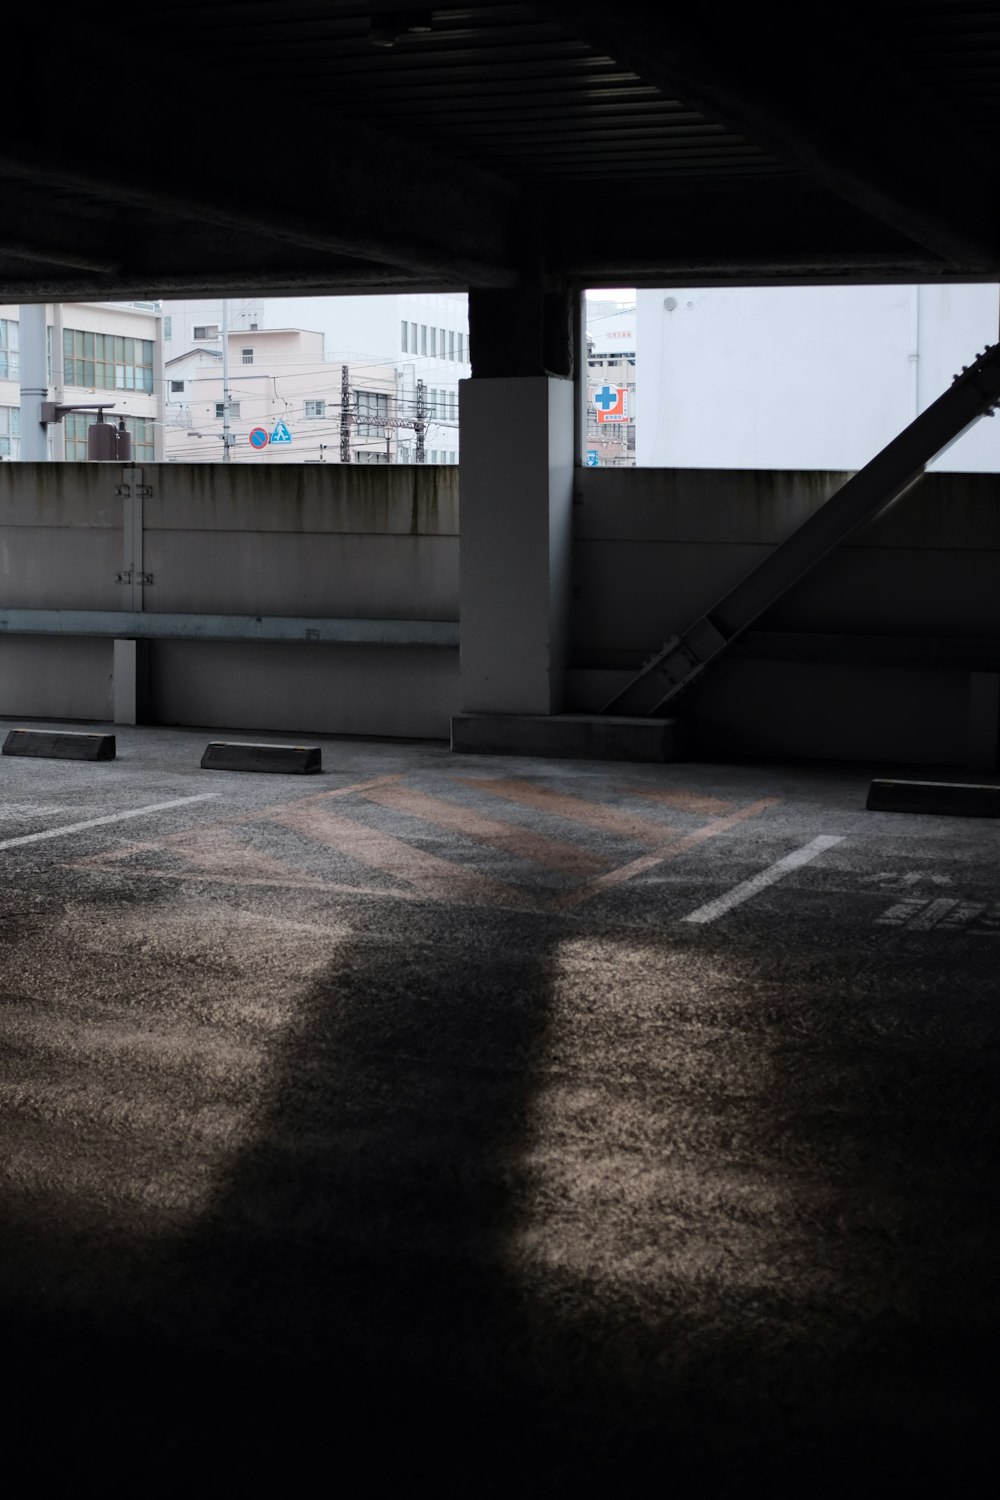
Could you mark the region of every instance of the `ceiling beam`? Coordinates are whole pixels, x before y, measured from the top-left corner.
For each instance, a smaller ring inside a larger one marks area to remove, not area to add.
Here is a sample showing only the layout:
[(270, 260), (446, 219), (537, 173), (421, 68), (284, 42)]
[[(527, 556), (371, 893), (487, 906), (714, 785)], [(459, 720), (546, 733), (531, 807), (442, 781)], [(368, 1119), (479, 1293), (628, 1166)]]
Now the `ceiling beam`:
[(17, 260), (97, 273), (112, 273), (118, 268), (118, 262), (108, 257), (95, 257), (74, 251), (67, 245), (53, 246), (38, 242), (27, 243), (6, 237), (0, 238), (0, 261), (10, 258)]
[(463, 290), (456, 282), (433, 282), (420, 278), (407, 279), (391, 268), (376, 268), (367, 263), (341, 264), (334, 270), (298, 271), (283, 269), (252, 271), (237, 267), (228, 271), (191, 269), (158, 275), (148, 271), (138, 273), (125, 267), (110, 276), (20, 273), (0, 267), (0, 303), (87, 302), (228, 296), (316, 296), (349, 295), (353, 293), (440, 292)]
[[(0, 171), (29, 183), (240, 232), (255, 239), (359, 259), (432, 279), (502, 287), (514, 281), (508, 263), (509, 220), (514, 191), (502, 180), (397, 137), (284, 98), (273, 103), (273, 120), (253, 119), (250, 131), (235, 124), (232, 103), (214, 87), (187, 101), (179, 81), (190, 68), (190, 57), (168, 58), (160, 49), (146, 51), (126, 21), (114, 44), (119, 63), (134, 46), (134, 89), (127, 90), (131, 115), (107, 136), (100, 125), (82, 130), (80, 122), (94, 120), (95, 80), (106, 77), (109, 61), (105, 32), (89, 23), (60, 15), (58, 46), (53, 46), (50, 22), (43, 16), (13, 19), (4, 36), (7, 53), (18, 58), (23, 97), (44, 99), (45, 107), (8, 115), (0, 148)], [(175, 105), (187, 136), (172, 145), (164, 133), (168, 103)]]
[(655, 190), (638, 184), (629, 193), (629, 234), (625, 240), (616, 221), (591, 213), (578, 194), (563, 187), (546, 200), (547, 273), (581, 286), (646, 284), (662, 285), (797, 279), (911, 282), (915, 280), (980, 279), (1000, 271), (1000, 258), (988, 271), (972, 263), (944, 259), (803, 178), (788, 173), (771, 179), (714, 186), (680, 184)]
[(924, 95), (865, 34), (862, 19), (845, 5), (834, 12), (819, 0), (778, 0), (752, 5), (720, 0), (709, 6), (647, 6), (636, 0), (533, 0), (532, 8), (627, 65), (664, 94), (704, 113), (836, 195), (946, 260), (987, 270), (1000, 264), (999, 174), (975, 134)]

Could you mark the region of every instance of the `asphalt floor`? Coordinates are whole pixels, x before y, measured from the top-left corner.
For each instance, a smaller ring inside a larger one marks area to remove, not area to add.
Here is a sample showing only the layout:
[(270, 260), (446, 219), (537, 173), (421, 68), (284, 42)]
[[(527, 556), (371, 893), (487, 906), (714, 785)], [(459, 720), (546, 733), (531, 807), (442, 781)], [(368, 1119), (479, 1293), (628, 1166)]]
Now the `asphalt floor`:
[(240, 1486), (355, 1495), (712, 1495), (987, 1494), (996, 1425), (999, 884), (997, 820), (865, 812), (867, 786), (886, 766), (626, 764), (455, 755), (441, 743), (322, 739), (323, 775), (295, 777), (200, 770), (207, 740), (288, 738), (120, 725), (113, 763), (0, 758), (0, 1081), (4, 1126), (0, 1283), (8, 1380), (5, 1456), (40, 1482), (95, 1480), (133, 1494)]

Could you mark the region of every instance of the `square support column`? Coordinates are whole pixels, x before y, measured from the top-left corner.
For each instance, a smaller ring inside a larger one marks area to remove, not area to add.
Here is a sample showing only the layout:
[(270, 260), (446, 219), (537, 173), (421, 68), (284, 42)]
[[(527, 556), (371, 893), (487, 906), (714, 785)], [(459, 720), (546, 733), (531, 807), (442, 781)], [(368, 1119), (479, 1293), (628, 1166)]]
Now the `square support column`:
[(996, 771), (1000, 762), (1000, 673), (972, 671), (970, 675), (969, 714), (969, 745), (967, 763), (971, 768), (984, 771)]
[(574, 465), (574, 381), (544, 374), (506, 377), (475, 377), (461, 383), (460, 534), (461, 691), (463, 712), (550, 714), (562, 711), (568, 650)]
[(113, 720), (114, 724), (133, 725), (145, 722), (148, 712), (149, 642), (117, 638), (113, 643)]

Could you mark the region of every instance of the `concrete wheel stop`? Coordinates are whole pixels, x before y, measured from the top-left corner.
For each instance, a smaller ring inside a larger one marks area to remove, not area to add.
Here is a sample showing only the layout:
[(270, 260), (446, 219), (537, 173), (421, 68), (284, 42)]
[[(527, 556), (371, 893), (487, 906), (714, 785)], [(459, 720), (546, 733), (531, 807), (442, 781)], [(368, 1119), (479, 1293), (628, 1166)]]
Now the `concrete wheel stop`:
[(264, 744), (233, 742), (209, 742), (200, 762), (203, 769), (284, 774), (304, 774), (317, 773), (322, 770), (321, 749), (317, 746)]
[(86, 761), (108, 761), (116, 758), (116, 739), (114, 734), (87, 732), (47, 731), (14, 729), (7, 734), (2, 747), (2, 755)]
[(877, 779), (871, 783), (866, 804), (866, 810), (943, 815), (989, 817), (1000, 817), (1000, 785), (947, 783)]
[(662, 762), (680, 758), (680, 726), (674, 718), (622, 717), (594, 714), (529, 715), (477, 713), (469, 712), (453, 716), (451, 742), (453, 752), (622, 761)]

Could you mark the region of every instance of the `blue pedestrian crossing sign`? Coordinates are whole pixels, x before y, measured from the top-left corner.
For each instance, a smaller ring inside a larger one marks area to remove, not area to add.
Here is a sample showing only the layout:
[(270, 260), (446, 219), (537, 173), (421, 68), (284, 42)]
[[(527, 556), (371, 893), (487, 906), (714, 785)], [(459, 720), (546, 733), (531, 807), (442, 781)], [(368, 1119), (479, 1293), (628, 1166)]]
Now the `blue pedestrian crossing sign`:
[(586, 450), (586, 466), (591, 467), (599, 467), (599, 450)]
[(270, 442), (272, 445), (279, 444), (288, 444), (292, 442), (292, 436), (284, 420), (279, 420), (276, 424), (270, 436)]

